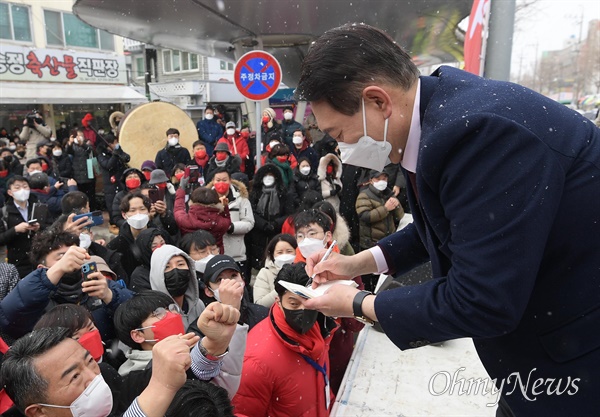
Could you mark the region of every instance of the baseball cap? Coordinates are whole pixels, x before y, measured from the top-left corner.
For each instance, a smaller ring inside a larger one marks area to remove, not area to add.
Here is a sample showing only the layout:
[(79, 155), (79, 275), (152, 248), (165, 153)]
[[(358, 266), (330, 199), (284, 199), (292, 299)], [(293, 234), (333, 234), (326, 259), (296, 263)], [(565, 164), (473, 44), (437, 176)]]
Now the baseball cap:
[(216, 282), (220, 273), (226, 270), (231, 269), (241, 273), (241, 270), (232, 257), (225, 255), (216, 255), (207, 263), (203, 278), (205, 283), (210, 282)]

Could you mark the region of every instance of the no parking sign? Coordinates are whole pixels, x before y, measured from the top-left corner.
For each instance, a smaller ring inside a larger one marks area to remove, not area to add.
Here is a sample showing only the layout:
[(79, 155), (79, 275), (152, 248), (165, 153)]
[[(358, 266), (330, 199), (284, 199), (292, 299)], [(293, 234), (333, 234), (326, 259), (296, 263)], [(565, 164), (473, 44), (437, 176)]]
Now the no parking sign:
[(276, 93), (281, 83), (281, 68), (277, 60), (269, 53), (262, 51), (252, 51), (243, 55), (236, 64), (234, 74), (234, 79), (236, 86), (242, 95), (250, 100), (257, 101), (268, 99)]

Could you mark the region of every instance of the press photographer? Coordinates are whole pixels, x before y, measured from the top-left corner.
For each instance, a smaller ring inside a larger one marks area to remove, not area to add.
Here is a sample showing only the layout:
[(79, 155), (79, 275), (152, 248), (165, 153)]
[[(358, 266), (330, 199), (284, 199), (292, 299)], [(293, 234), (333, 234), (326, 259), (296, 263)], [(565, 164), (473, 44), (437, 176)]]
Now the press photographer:
[(50, 138), (52, 131), (45, 123), (40, 113), (35, 110), (28, 114), (23, 121), (23, 128), (19, 136), (21, 140), (27, 141), (26, 150), (26, 158), (31, 159), (36, 157), (37, 144), (46, 141)]

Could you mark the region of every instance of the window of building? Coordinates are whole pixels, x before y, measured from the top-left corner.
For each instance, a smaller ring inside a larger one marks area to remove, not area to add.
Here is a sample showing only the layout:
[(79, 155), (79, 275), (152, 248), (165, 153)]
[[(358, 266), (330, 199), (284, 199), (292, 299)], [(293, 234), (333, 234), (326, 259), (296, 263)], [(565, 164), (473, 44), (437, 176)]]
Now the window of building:
[(28, 7), (20, 5), (4, 3), (0, 3), (0, 39), (4, 39), (25, 42), (31, 42), (32, 38), (30, 16), (30, 12)]
[(187, 72), (192, 71), (197, 71), (199, 68), (199, 58), (197, 54), (176, 50), (163, 50), (163, 69), (165, 73)]
[(106, 50), (114, 51), (114, 36), (107, 32), (91, 27), (72, 14), (68, 13), (48, 10), (44, 10), (44, 15), (46, 30), (46, 36), (47, 44), (68, 47), (68, 46), (86, 48)]
[(135, 59), (136, 65), (136, 71), (135, 76), (139, 78), (141, 78), (145, 77), (145, 61), (143, 57), (138, 57)]

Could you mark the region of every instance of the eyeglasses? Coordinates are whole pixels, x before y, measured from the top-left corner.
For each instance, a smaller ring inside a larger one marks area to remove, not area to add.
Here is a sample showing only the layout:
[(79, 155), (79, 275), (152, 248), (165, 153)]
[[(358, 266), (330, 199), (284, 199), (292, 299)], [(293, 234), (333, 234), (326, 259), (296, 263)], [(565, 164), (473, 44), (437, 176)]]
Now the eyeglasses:
[[(167, 308), (159, 307), (152, 312), (150, 316), (155, 318), (161, 320), (166, 317), (168, 312), (175, 313), (181, 315), (182, 313), (180, 307), (176, 304), (170, 304)], [(151, 325), (152, 326), (141, 327), (134, 330), (138, 331), (142, 331), (146, 329), (152, 328), (155, 326)]]

